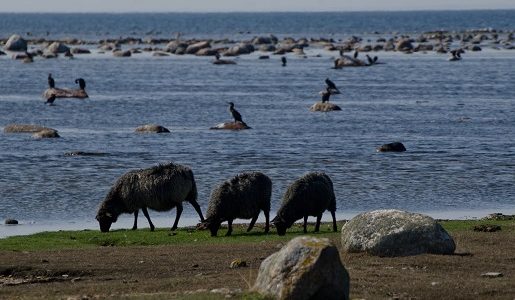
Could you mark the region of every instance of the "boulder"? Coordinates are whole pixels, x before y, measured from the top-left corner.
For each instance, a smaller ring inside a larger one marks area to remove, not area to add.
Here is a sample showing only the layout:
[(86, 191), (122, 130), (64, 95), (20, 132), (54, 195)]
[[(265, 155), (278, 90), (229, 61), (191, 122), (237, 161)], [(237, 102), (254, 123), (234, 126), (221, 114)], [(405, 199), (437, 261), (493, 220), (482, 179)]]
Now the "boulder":
[(183, 52), (188, 46), (188, 44), (183, 42), (177, 41), (173, 41), (169, 43), (168, 43), (166, 47), (166, 51), (171, 53), (175, 53), (179, 48), (181, 48)]
[(200, 50), (204, 48), (209, 48), (210, 46), (210, 42), (208, 41), (201, 41), (203, 42), (198, 42), (190, 45), (186, 48), (185, 53), (188, 54), (195, 54)]
[(57, 99), (58, 98), (77, 98), (82, 99), (87, 98), (89, 97), (85, 90), (77, 89), (68, 89), (54, 88), (50, 88), (46, 90), (45, 90), (43, 94), (43, 99), (48, 99), (51, 95), (55, 95)]
[(312, 112), (319, 111), (323, 112), (334, 111), (341, 111), (341, 109), (338, 105), (328, 102), (324, 102), (318, 101), (320, 102), (317, 102), (310, 107), (310, 111), (314, 111)]
[(230, 122), (222, 123), (210, 128), (211, 129), (216, 130), (220, 129), (231, 130), (239, 130), (250, 129), (252, 128), (248, 126), (244, 123), (242, 123), (238, 121), (234, 122)]
[(334, 68), (339, 69), (339, 68), (348, 67), (358, 67), (367, 66), (369, 65), (365, 62), (359, 59), (357, 59), (347, 55), (343, 55), (335, 60), (334, 63)]
[(12, 219), (6, 219), (5, 222), (6, 225), (15, 225), (19, 224), (18, 220)]
[(270, 37), (266, 37), (260, 36), (261, 37), (256, 37), (252, 40), (252, 44), (257, 45), (269, 44), (273, 44), (277, 43), (278, 40), (277, 39), (275, 36), (271, 35)]
[(6, 55), (6, 53), (0, 50), (0, 56), (2, 56)]
[(455, 244), (453, 238), (432, 218), (422, 214), (390, 209), (392, 210), (378, 210), (361, 214), (353, 218), (343, 226), (341, 236), (343, 251), (348, 252), (365, 252), (371, 255), (385, 257), (391, 257), (415, 255), (427, 253), (436, 254), (453, 254), (455, 250)]
[(384, 144), (377, 148), (376, 149), (377, 152), (402, 152), (406, 151), (406, 149), (404, 145), (402, 143), (398, 142), (394, 142), (392, 143)]
[(68, 46), (67, 46), (59, 42), (54, 42), (48, 46), (45, 50), (45, 52), (57, 54), (58, 53), (65, 53), (71, 50), (70, 49)]
[[(166, 52), (158, 51), (155, 52), (154, 53), (153, 51), (152, 56), (157, 57), (165, 57), (170, 56), (170, 54)], [(136, 53), (135, 52), (131, 50), (132, 53)]]
[(58, 54), (56, 53), (48, 52), (44, 52), (41, 56), (46, 59), (50, 59), (57, 58), (58, 56)]
[(26, 51), (27, 49), (27, 42), (20, 36), (16, 34), (14, 34), (9, 38), (4, 46), (4, 49), (8, 51), (15, 51), (17, 52), (22, 51)]
[(45, 130), (49, 130), (52, 128), (49, 128), (37, 125), (25, 124), (7, 124), (9, 125), (5, 126), (4, 131), (6, 133), (33, 133)]
[(218, 50), (210, 48), (204, 48), (202, 49), (201, 49), (194, 54), (197, 56), (216, 56), (214, 55), (218, 54)]
[(409, 39), (401, 39), (399, 40), (398, 40), (395, 46), (395, 50), (397, 51), (401, 51), (406, 52), (404, 51), (409, 51), (413, 50), (413, 46), (411, 40)]
[(248, 54), (252, 53), (255, 49), (253, 45), (251, 44), (247, 44), (244, 43), (237, 45), (230, 48), (226, 51), (224, 53), (225, 56), (237, 56), (243, 54)]
[(276, 47), (273, 45), (262, 45), (259, 47), (259, 51), (264, 52), (272, 52), (276, 51)]
[(166, 128), (166, 127), (159, 125), (152, 124), (148, 124), (146, 125), (140, 126), (135, 129), (135, 132), (142, 133), (168, 133), (171, 131)]
[(131, 51), (128, 50), (124, 51), (120, 50), (116, 50), (112, 52), (113, 54), (113, 56), (118, 57), (130, 57), (132, 55)]
[(50, 129), (44, 129), (46, 130), (39, 131), (33, 134), (32, 137), (35, 138), (39, 139), (48, 138), (58, 138), (60, 137), (57, 131), (58, 130)]
[(74, 54), (90, 54), (91, 52), (90, 50), (82, 48), (72, 48), (71, 52)]
[(262, 262), (256, 281), (252, 289), (261, 294), (274, 299), (293, 299), (297, 300), (320, 299), (332, 299), (349, 300), (350, 279), (347, 271), (341, 262), (338, 250), (328, 239), (305, 236), (293, 239), (279, 251), (271, 255)]

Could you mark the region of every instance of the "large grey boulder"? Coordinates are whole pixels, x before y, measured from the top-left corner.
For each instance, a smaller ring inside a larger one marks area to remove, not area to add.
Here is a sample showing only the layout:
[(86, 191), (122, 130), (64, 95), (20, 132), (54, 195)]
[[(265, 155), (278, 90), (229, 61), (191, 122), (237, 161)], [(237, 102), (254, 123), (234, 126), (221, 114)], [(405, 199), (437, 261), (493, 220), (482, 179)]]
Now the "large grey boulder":
[(343, 226), (341, 239), (344, 252), (366, 252), (372, 255), (393, 257), (415, 255), (426, 253), (439, 254), (453, 254), (455, 250), (455, 243), (451, 236), (432, 218), (428, 216), (420, 214), (397, 210), (378, 210), (370, 212), (363, 213), (353, 218)]
[(325, 238), (317, 238), (306, 236), (293, 239), (279, 251), (271, 255), (262, 262), (253, 290), (261, 294), (278, 299), (293, 299), (297, 300), (312, 299), (338, 299), (345, 300), (349, 299), (349, 293), (350, 279), (347, 271), (341, 262), (337, 248)]
[(200, 50), (204, 48), (208, 48), (211, 47), (210, 42), (208, 41), (202, 41), (190, 45), (186, 48), (185, 53), (188, 54), (195, 54)]
[(224, 56), (237, 56), (243, 54), (248, 54), (252, 53), (255, 49), (253, 45), (251, 44), (241, 43), (241, 44), (234, 46), (230, 48), (225, 52), (224, 51)]
[(26, 51), (27, 49), (27, 42), (20, 36), (15, 34), (10, 37), (7, 41), (4, 47), (5, 50), (10, 51)]

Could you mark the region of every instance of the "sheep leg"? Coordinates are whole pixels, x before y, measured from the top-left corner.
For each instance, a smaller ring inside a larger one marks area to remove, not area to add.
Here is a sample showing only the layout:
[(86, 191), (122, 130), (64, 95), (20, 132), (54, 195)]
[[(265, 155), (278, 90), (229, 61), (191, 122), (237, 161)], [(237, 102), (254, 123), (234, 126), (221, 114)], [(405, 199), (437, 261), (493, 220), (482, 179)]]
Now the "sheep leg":
[(176, 208), (177, 210), (176, 214), (176, 218), (172, 228), (171, 229), (172, 231), (176, 230), (178, 226), (178, 222), (182, 213), (183, 209), (183, 208), (182, 204), (178, 204)]
[(336, 232), (337, 232), (337, 227), (335, 215), (335, 211), (331, 211), (331, 213), (333, 221), (333, 231)]
[(146, 207), (144, 207), (143, 206), (142, 211), (144, 215), (148, 221), (150, 226), (150, 230), (153, 231), (154, 231), (155, 227), (151, 221), (148, 211)]
[(137, 222), (138, 214), (139, 210), (136, 210), (134, 213), (134, 223), (132, 229), (132, 230), (136, 230), (137, 228)]
[(269, 211), (266, 211), (264, 212), (265, 216), (265, 233), (268, 233), (269, 231)]
[(226, 234), (226, 236), (230, 236), (232, 233), (232, 224), (233, 220), (231, 219), (229, 220), (228, 221), (228, 230)]
[(257, 221), (257, 220), (259, 213), (254, 217), (253, 217), (251, 221), (247, 230), (247, 232), (250, 232), (254, 226), (256, 221)]
[(314, 232), (319, 232), (321, 219), (322, 218), (322, 214), (321, 214), (317, 216), (317, 218)]
[(199, 204), (195, 201), (190, 201), (190, 203), (194, 208), (198, 214), (201, 220), (201, 222), (204, 222), (204, 218)]
[(303, 229), (304, 233), (307, 233), (307, 224), (308, 216), (306, 216), (308, 215), (304, 216), (304, 220)]

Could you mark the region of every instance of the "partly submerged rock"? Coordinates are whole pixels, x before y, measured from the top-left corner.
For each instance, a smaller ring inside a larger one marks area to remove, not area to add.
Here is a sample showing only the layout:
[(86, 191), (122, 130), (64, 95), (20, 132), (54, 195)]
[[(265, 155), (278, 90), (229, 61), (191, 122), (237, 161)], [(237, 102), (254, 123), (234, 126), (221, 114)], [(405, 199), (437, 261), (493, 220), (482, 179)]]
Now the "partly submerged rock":
[(12, 219), (6, 219), (4, 223), (7, 225), (15, 225), (19, 224), (18, 220)]
[(293, 299), (297, 300), (320, 299), (330, 299), (349, 300), (350, 279), (347, 271), (341, 262), (338, 250), (328, 239), (305, 236), (295, 238), (279, 251), (271, 255), (262, 262), (253, 290), (259, 293), (274, 299)]
[(147, 125), (140, 126), (135, 129), (135, 132), (142, 133), (168, 133), (171, 131), (168, 129), (160, 125), (151, 124), (147, 124)]
[(455, 244), (453, 238), (432, 218), (425, 215), (392, 209), (390, 210), (378, 210), (357, 215), (343, 226), (341, 236), (343, 251), (348, 252), (365, 252), (377, 256), (390, 257), (416, 255), (425, 253), (440, 254), (453, 254), (455, 250)]
[(346, 55), (343, 55), (335, 60), (334, 63), (334, 68), (337, 69), (345, 67), (358, 67), (369, 66), (369, 64), (359, 59), (354, 58)]
[(48, 46), (45, 50), (45, 52), (56, 54), (59, 53), (65, 53), (71, 50), (70, 49), (70, 48), (62, 43), (58, 42), (54, 42)]
[(89, 97), (85, 90), (77, 89), (68, 89), (54, 88), (50, 88), (46, 90), (45, 90), (43, 94), (43, 98), (48, 99), (51, 95), (55, 95), (57, 99), (58, 98), (77, 98), (82, 99), (87, 98)]
[(41, 126), (37, 125), (27, 124), (7, 124), (9, 125), (5, 126), (4, 131), (6, 133), (33, 133), (45, 130), (51, 130), (51, 128)]
[(319, 111), (323, 112), (334, 111), (340, 111), (341, 109), (339, 106), (333, 103), (327, 102), (317, 102), (310, 107), (310, 111)]
[(402, 152), (406, 151), (406, 149), (404, 145), (402, 143), (398, 142), (394, 142), (392, 143), (384, 144), (377, 148), (376, 149), (377, 152)]
[(94, 152), (76, 151), (71, 151), (73, 152), (68, 152), (64, 153), (64, 156), (107, 156), (108, 154), (109, 153), (98, 152)]
[(252, 129), (244, 123), (237, 121), (235, 122), (231, 122), (221, 123), (215, 126), (210, 128), (211, 129), (217, 130), (218, 129), (235, 130)]
[(15, 51), (17, 52), (22, 51), (26, 51), (27, 49), (27, 41), (23, 39), (20, 35), (14, 34), (7, 41), (4, 47), (5, 50), (10, 51)]
[(50, 129), (44, 129), (46, 130), (39, 131), (33, 134), (32, 137), (35, 138), (39, 139), (48, 138), (59, 138), (60, 136), (57, 131), (58, 130)]
[(131, 57), (132, 54), (130, 50), (123, 51), (121, 50), (116, 50), (112, 52), (113, 54), (113, 56), (118, 57)]

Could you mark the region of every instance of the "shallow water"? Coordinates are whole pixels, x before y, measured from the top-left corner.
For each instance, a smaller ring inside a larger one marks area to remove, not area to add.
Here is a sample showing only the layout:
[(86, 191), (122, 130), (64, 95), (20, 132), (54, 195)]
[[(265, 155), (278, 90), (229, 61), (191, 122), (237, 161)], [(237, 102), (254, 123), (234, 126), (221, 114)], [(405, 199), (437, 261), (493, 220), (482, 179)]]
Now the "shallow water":
[[(334, 52), (307, 48), (308, 59), (288, 54), (288, 67), (280, 67), (280, 57), (272, 56), (270, 60), (258, 60), (259, 52), (236, 58), (237, 66), (217, 66), (210, 63), (212, 58), (186, 56), (152, 57), (148, 54), (119, 59), (99, 54), (78, 56), (74, 59), (37, 60), (31, 65), (0, 56), (0, 127), (13, 123), (30, 123), (56, 128), (62, 137), (58, 139), (35, 140), (26, 134), (0, 134), (0, 219), (13, 218), (20, 220), (26, 227), (0, 226), (0, 236), (50, 229), (95, 228), (96, 208), (116, 179), (129, 170), (149, 167), (161, 162), (172, 161), (190, 166), (194, 172), (199, 192), (199, 203), (205, 212), (211, 189), (218, 183), (239, 172), (254, 170), (262, 171), (273, 179), (272, 211), (277, 211), (287, 185), (307, 171), (325, 171), (332, 177), (338, 202), (338, 215), (345, 218), (371, 209), (396, 208), (448, 217), (480, 216), (479, 212), (515, 213), (515, 91), (513, 87), (515, 51), (486, 50), (479, 53), (467, 52), (462, 62), (448, 62), (446, 56), (433, 53), (423, 54), (376, 53), (385, 64), (367, 68), (331, 69)], [(47, 73), (53, 73), (57, 87), (74, 87), (73, 79), (85, 77), (90, 98), (86, 100), (56, 100), (56, 106), (45, 106), (41, 95), (45, 88)], [(331, 78), (343, 93), (330, 99), (343, 108), (342, 112), (324, 113), (309, 112), (309, 108), (318, 98), (326, 77)], [(213, 131), (208, 128), (230, 119), (226, 101), (232, 101), (252, 130), (237, 132)], [(135, 127), (148, 123), (160, 124), (170, 129), (172, 134), (135, 134)], [(375, 147), (391, 141), (402, 141), (409, 150), (404, 153), (376, 153)], [(158, 226), (170, 226), (176, 213), (150, 213)], [(197, 215), (190, 205), (186, 204), (181, 225), (194, 225)], [(106, 156), (68, 157), (63, 154), (72, 151), (105, 152)], [(130, 227), (132, 215), (123, 215), (119, 226)], [(140, 227), (147, 227), (146, 220), (140, 218)]]

